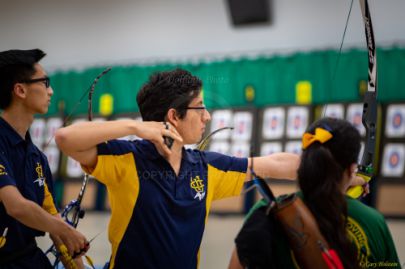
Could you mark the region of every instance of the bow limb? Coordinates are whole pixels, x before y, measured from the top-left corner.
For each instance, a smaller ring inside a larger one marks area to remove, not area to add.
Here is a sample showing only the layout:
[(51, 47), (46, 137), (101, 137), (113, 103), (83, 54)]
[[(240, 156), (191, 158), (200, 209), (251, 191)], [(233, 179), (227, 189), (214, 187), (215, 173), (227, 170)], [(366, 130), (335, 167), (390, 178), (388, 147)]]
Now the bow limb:
[[(84, 211), (81, 207), (81, 203), (84, 196), (87, 185), (89, 178), (89, 174), (85, 173), (80, 191), (77, 198), (69, 202), (64, 209), (61, 215), (65, 222), (76, 228), (78, 224), (80, 219), (84, 217)], [(53, 267), (57, 268), (60, 261), (62, 259), (65, 266), (69, 269), (74, 269), (78, 268), (74, 259), (75, 257), (70, 256), (66, 248), (63, 244), (58, 244), (58, 250), (54, 244), (48, 249), (46, 253), (52, 252), (55, 256), (55, 259)], [(64, 120), (64, 126), (70, 118), (73, 113), (86, 95), (88, 94), (88, 120), (92, 122), (92, 96), (96, 85), (99, 79), (104, 75), (112, 69), (110, 67), (106, 69), (96, 77), (90, 87), (84, 93), (76, 104), (72, 111)], [(88, 244), (83, 251), (87, 251), (89, 244)]]
[(233, 127), (222, 127), (212, 132), (202, 139), (200, 143), (197, 145), (196, 149), (201, 150), (199, 151), (204, 151), (209, 143), (210, 143), (211, 139), (215, 134), (225, 130), (233, 130)]
[[(85, 173), (80, 191), (76, 200), (72, 200), (66, 208), (62, 214), (65, 220), (75, 228), (77, 227), (79, 220), (84, 217), (84, 211), (81, 207), (81, 203), (84, 196), (87, 185), (89, 178), (89, 174)], [(106, 69), (95, 78), (88, 91), (88, 121), (92, 121), (93, 117), (92, 108), (92, 98), (95, 88), (96, 84), (98, 83), (99, 79), (111, 70), (111, 67), (109, 67)], [(71, 220), (68, 219), (69, 210), (73, 210), (73, 216)]]

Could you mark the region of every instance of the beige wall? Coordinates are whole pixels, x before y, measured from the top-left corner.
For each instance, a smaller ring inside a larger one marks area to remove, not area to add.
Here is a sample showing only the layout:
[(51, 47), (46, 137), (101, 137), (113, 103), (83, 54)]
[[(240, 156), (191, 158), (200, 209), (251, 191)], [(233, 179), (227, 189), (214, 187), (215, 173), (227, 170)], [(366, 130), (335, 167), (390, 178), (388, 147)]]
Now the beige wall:
[[(214, 56), (267, 53), (314, 49), (338, 48), (349, 8), (350, 1), (322, 0), (272, 0), (272, 24), (268, 26), (248, 27), (236, 29), (231, 26), (224, 0), (118, 0), (114, 1), (106, 0), (36, 0), (0, 0), (0, 49), (41, 47), (50, 55), (43, 61), (49, 68), (81, 68), (99, 64), (132, 63), (143, 60), (150, 61), (169, 59), (178, 60)], [(378, 1), (369, 0), (371, 9), (377, 45), (405, 44), (405, 21), (402, 14), (405, 9), (405, 1), (401, 0)], [(360, 14), (358, 1), (354, 1), (352, 13), (346, 37), (345, 47), (352, 46), (365, 47), (364, 28)]]

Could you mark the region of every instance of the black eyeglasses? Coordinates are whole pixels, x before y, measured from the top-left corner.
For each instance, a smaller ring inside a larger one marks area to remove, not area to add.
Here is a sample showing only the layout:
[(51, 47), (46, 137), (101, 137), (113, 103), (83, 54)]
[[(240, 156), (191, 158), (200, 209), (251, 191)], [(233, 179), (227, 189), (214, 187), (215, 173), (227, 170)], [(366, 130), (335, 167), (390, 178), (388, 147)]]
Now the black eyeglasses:
[(45, 77), (41, 78), (31, 79), (20, 81), (23, 83), (29, 83), (44, 82), (44, 86), (45, 84), (46, 88), (49, 88), (50, 86), (50, 78), (48, 77)]
[(197, 106), (193, 107), (189, 106), (191, 107), (187, 107), (184, 109), (191, 109), (200, 111), (200, 114), (203, 115), (204, 115), (205, 110), (206, 112), (206, 107), (204, 106)]
[(204, 106), (198, 106), (194, 107), (186, 107), (186, 109), (193, 109), (202, 110), (206, 110), (206, 107)]

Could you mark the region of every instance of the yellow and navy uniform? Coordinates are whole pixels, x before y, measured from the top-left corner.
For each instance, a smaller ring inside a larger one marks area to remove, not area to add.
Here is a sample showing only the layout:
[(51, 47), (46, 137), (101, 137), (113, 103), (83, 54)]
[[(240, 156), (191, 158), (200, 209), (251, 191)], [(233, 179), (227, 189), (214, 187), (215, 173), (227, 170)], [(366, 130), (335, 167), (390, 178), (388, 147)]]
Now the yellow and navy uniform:
[[(31, 138), (28, 131), (24, 140), (5, 120), (0, 117), (0, 188), (11, 185), (16, 186), (23, 197), (36, 203), (52, 215), (57, 214), (57, 212), (51, 192), (53, 187), (52, 177), (46, 156), (32, 143)], [(4, 245), (0, 249), (0, 268), (48, 268), (52, 268), (48, 259), (36, 245), (35, 236), (44, 236), (44, 233), (26, 226), (7, 214), (4, 205), (0, 201), (0, 236), (7, 227), (8, 230)]]
[(109, 239), (112, 245), (112, 254), (109, 268), (173, 268), (192, 269), (197, 268), (198, 264), (199, 251), (205, 225), (212, 201), (240, 194), (246, 176), (247, 164), (247, 159), (231, 157), (217, 153), (183, 149), (181, 167), (177, 176), (170, 165), (157, 151), (154, 145), (150, 142), (145, 140), (131, 141), (112, 140), (98, 145), (98, 162), (92, 173), (98, 180), (106, 185), (112, 214), (109, 226)]

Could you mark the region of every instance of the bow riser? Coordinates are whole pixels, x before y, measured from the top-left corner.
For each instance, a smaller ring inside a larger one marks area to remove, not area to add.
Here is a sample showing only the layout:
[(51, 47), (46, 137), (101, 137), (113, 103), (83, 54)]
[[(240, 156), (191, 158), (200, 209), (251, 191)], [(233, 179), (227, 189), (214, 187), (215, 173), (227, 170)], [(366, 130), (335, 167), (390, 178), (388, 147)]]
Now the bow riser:
[(362, 122), (366, 130), (366, 142), (363, 155), (361, 160), (360, 165), (364, 166), (368, 166), (372, 165), (374, 153), (375, 153), (376, 135), (376, 127), (377, 109), (376, 92), (366, 92), (365, 95), (363, 109)]
[[(369, 182), (373, 176), (373, 162), (375, 153), (377, 129), (377, 112), (378, 114), (377, 105), (377, 59), (374, 35), (370, 13), (367, 0), (360, 0), (360, 4), (364, 22), (366, 39), (368, 51), (368, 87), (364, 97), (364, 101), (362, 119), (363, 126), (365, 127), (366, 133), (366, 140), (363, 154), (359, 165), (358, 166), (358, 175), (364, 178), (366, 182)], [(362, 186), (357, 186), (349, 189), (348, 191), (348, 195), (354, 198), (358, 198), (363, 192)]]

